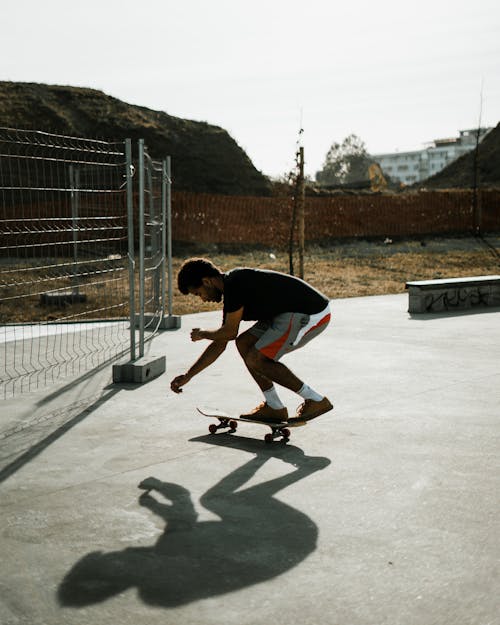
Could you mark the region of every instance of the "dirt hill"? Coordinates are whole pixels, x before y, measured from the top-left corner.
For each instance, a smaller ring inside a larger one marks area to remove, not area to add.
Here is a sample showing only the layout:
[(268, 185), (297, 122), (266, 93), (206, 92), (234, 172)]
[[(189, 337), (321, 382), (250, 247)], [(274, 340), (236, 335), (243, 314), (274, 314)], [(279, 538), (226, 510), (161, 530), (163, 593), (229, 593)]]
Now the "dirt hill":
[[(477, 157), (477, 186), (482, 187), (500, 187), (500, 123), (485, 136), (479, 145)], [(452, 188), (472, 188), (474, 182), (475, 150), (465, 154), (433, 176), (419, 183), (419, 187), (439, 189)]]
[(254, 167), (250, 159), (224, 129), (202, 122), (191, 121), (171, 116), (166, 113), (128, 104), (97, 90), (65, 86), (0, 81), (0, 126), (21, 129), (37, 130), (81, 137), (114, 140), (144, 138), (152, 157), (159, 158), (169, 154), (172, 158), (172, 169), (175, 188), (180, 190), (238, 195), (270, 195), (270, 181)]

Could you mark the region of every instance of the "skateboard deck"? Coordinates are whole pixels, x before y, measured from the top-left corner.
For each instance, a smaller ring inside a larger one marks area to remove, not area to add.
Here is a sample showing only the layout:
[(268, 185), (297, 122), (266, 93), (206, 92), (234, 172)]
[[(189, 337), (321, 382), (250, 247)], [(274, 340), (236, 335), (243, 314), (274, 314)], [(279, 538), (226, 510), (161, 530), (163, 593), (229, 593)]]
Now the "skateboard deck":
[(267, 422), (260, 420), (245, 419), (238, 417), (232, 417), (226, 413), (216, 408), (197, 408), (199, 413), (206, 417), (217, 419), (220, 423), (211, 423), (208, 429), (211, 434), (215, 434), (219, 429), (224, 429), (229, 433), (235, 433), (239, 422), (258, 424), (271, 429), (271, 432), (266, 434), (264, 437), (265, 442), (270, 443), (278, 438), (285, 443), (289, 441), (291, 433), (289, 428), (305, 426), (307, 421), (281, 422)]

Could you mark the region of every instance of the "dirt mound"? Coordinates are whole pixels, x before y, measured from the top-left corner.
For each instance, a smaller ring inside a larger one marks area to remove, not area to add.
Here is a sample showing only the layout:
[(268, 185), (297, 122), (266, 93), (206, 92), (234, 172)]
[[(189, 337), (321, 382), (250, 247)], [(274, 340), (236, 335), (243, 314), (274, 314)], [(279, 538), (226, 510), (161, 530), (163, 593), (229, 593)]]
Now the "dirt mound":
[(455, 188), (472, 188), (474, 184), (474, 171), (477, 170), (477, 186), (499, 188), (500, 184), (500, 123), (485, 136), (485, 139), (479, 144), (476, 163), (475, 149), (465, 154), (433, 176), (415, 185), (421, 187), (438, 189)]
[(172, 166), (175, 188), (180, 190), (238, 195), (269, 195), (271, 182), (255, 168), (249, 158), (224, 129), (202, 122), (189, 121), (143, 107), (131, 105), (93, 89), (30, 83), (0, 82), (0, 126), (20, 129), (37, 130), (80, 137), (115, 140), (144, 138), (152, 157), (159, 158), (169, 154), (172, 158)]

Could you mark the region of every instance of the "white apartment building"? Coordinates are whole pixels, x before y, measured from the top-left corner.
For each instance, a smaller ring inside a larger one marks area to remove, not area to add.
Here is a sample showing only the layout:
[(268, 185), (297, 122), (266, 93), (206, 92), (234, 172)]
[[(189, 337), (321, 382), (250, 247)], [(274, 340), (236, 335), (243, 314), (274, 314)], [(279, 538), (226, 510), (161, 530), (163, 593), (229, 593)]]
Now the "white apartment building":
[[(400, 152), (371, 155), (381, 168), (384, 174), (388, 175), (391, 179), (406, 185), (410, 185), (434, 175), (463, 154), (475, 148), (477, 133), (477, 129), (463, 130), (459, 131), (459, 136), (454, 138), (440, 139), (435, 140), (422, 150), (416, 151)], [(480, 142), (491, 129), (492, 128), (480, 128)]]

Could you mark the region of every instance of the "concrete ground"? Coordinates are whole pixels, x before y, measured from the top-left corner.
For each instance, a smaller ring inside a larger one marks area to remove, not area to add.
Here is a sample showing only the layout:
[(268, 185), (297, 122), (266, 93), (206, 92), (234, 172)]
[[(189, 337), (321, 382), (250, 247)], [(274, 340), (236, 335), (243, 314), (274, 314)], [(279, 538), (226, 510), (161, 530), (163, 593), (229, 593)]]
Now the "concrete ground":
[[(500, 310), (409, 317), (406, 295), (334, 300), (333, 322), (320, 338), (284, 361), (301, 377), (335, 401), (335, 411), (293, 432), (289, 445), (264, 443), (265, 426), (241, 424), (237, 434), (208, 435), (209, 420), (196, 413), (196, 406), (217, 406), (237, 415), (261, 401), (232, 344), (217, 363), (194, 379), (178, 397), (169, 390), (169, 380), (189, 366), (203, 346), (188, 340), (191, 327), (217, 327), (220, 313), (185, 316), (181, 330), (164, 332), (154, 343), (154, 350), (167, 356), (167, 373), (143, 386), (109, 386), (95, 405), (80, 412), (15, 459), (11, 457), (0, 472), (0, 622), (4, 625), (157, 625), (239, 625), (300, 623), (306, 625), (491, 625), (500, 623), (498, 596), (499, 518)], [(291, 410), (299, 403), (292, 393), (282, 393)], [(0, 439), (5, 452), (16, 436)]]

